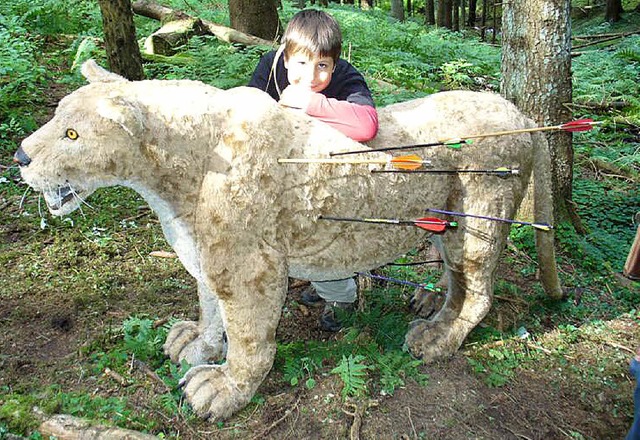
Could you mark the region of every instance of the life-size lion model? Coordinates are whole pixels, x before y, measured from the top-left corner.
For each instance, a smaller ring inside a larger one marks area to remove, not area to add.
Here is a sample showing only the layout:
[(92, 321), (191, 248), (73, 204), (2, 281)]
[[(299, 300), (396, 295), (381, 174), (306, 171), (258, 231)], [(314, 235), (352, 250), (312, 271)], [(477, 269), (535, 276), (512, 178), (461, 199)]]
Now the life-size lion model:
[[(68, 215), (98, 187), (121, 185), (135, 189), (158, 214), (165, 236), (188, 272), (197, 280), (201, 320), (175, 324), (168, 336), (164, 349), (175, 363), (185, 359), (192, 367), (183, 379), (185, 395), (199, 416), (224, 419), (247, 404), (269, 371), (276, 351), (275, 335), (287, 289), (287, 276), (312, 280), (340, 279), (383, 265), (410, 250), (426, 233), (420, 229), (318, 220), (320, 216), (415, 218), (425, 216), (425, 208), (439, 208), (508, 218), (514, 216), (535, 167), (536, 221), (551, 220), (547, 148), (544, 138), (535, 133), (485, 138), (456, 150), (440, 146), (418, 151), (437, 168), (494, 168), (505, 166), (520, 169), (520, 174), (507, 179), (473, 174), (446, 175), (371, 173), (376, 164), (280, 164), (277, 158), (328, 157), (329, 153), (364, 148), (332, 128), (295, 110), (285, 109), (260, 90), (242, 87), (225, 91), (194, 81), (155, 80), (130, 82), (87, 61), (82, 71), (90, 83), (62, 99), (53, 119), (25, 140), (15, 155), (26, 183), (43, 193), (52, 215)], [(493, 276), (510, 227), (504, 223), (461, 217), (458, 229), (446, 232), (440, 241), (449, 279), (447, 298), (441, 310), (429, 320), (414, 320), (405, 339), (412, 353), (428, 361), (452, 354), (487, 313), (492, 303)], [(370, 147), (415, 144), (491, 131), (520, 129), (533, 126), (513, 105), (494, 94), (461, 91), (441, 93), (379, 109), (380, 131)], [(539, 233), (538, 241), (543, 285), (550, 295), (559, 293), (551, 233)], [(393, 157), (382, 152), (356, 156), (387, 159)]]

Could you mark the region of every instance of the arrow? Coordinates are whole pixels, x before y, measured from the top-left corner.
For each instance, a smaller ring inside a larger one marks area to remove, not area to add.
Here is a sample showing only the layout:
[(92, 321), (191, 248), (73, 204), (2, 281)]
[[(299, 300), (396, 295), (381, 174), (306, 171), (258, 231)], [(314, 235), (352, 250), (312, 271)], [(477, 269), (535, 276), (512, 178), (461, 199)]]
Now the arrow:
[(563, 124), (554, 126), (535, 127), (531, 128), (511, 130), (493, 132), (489, 133), (470, 135), (459, 138), (448, 139), (443, 141), (444, 144), (453, 143), (460, 141), (487, 137), (508, 135), (544, 131), (561, 131), (574, 132), (587, 131), (592, 129), (594, 125), (602, 124), (602, 121), (595, 122), (591, 119), (580, 119)]
[(411, 170), (372, 170), (371, 173), (415, 173), (422, 174), (426, 173), (439, 174), (457, 174), (461, 173), (482, 174), (496, 175), (499, 177), (504, 178), (519, 174), (519, 169), (509, 169), (505, 167), (501, 167), (493, 170), (473, 169), (452, 169), (448, 170), (444, 169)]
[(531, 226), (537, 229), (545, 231), (550, 231), (554, 227), (548, 224), (519, 221), (509, 219), (493, 217), (477, 215), (459, 212), (441, 210), (428, 208), (426, 211), (454, 216), (469, 217), (497, 221), (514, 224), (525, 225)]
[(387, 159), (342, 159), (320, 158), (292, 158), (288, 159), (282, 158), (278, 159), (278, 163), (314, 163), (337, 164), (389, 164), (395, 168), (405, 170), (415, 170), (424, 165), (431, 165), (431, 160), (424, 160), (420, 157), (416, 155), (405, 155), (403, 156), (398, 156)]
[(389, 151), (400, 150), (409, 150), (437, 146), (447, 146), (451, 148), (459, 149), (462, 144), (472, 144), (474, 139), (488, 137), (524, 133), (539, 131), (562, 130), (569, 132), (587, 131), (592, 129), (594, 125), (602, 124), (602, 121), (595, 122), (591, 119), (580, 119), (563, 124), (554, 126), (536, 127), (532, 128), (502, 131), (470, 135), (454, 138), (440, 140), (436, 142), (401, 146), (386, 147), (363, 150), (359, 150), (329, 153), (330, 156)]
[(400, 284), (406, 285), (417, 288), (421, 288), (428, 291), (438, 293), (442, 291), (441, 287), (437, 287), (432, 283), (417, 283), (406, 280), (399, 279), (375, 274), (361, 272), (357, 272), (357, 274), (374, 279), (382, 280)]
[(318, 219), (322, 220), (354, 222), (366, 223), (383, 224), (405, 226), (414, 226), (435, 233), (443, 233), (448, 228), (457, 227), (457, 222), (451, 222), (436, 218), (427, 217), (414, 220), (384, 219), (376, 218), (349, 218), (341, 217), (319, 216)]
[(446, 141), (440, 141), (429, 143), (414, 144), (402, 146), (397, 146), (376, 148), (350, 151), (336, 152), (330, 152), (329, 155), (332, 156), (349, 155), (354, 154), (376, 152), (381, 152), (399, 150), (408, 150), (446, 145), (451, 148), (460, 148), (462, 144), (471, 144), (473, 140), (457, 139), (458, 140)]

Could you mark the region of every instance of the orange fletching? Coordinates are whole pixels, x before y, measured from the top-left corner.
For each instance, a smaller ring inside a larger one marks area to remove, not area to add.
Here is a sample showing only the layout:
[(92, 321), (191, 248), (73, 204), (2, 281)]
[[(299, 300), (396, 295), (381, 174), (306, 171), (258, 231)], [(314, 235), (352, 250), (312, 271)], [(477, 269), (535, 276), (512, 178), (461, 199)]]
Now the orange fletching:
[(390, 162), (395, 168), (407, 170), (415, 170), (421, 167), (425, 163), (420, 156), (416, 155), (405, 155), (403, 156), (399, 156), (392, 158)]

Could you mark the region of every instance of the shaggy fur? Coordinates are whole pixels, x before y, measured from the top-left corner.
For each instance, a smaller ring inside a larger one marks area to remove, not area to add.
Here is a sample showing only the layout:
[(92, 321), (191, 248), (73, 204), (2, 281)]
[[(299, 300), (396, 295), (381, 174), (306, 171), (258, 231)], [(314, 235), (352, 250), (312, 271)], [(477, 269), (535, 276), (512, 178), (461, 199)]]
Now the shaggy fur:
[[(551, 221), (547, 147), (544, 138), (534, 133), (481, 139), (459, 150), (439, 147), (418, 151), (438, 168), (495, 168), (503, 165), (520, 169), (520, 175), (506, 179), (479, 175), (436, 175), (370, 174), (375, 165), (278, 164), (278, 157), (327, 157), (329, 152), (364, 148), (332, 128), (299, 112), (283, 108), (262, 91), (244, 87), (223, 91), (195, 81), (127, 81), (89, 62), (82, 69), (90, 83), (62, 99), (53, 119), (24, 141), (16, 154), (25, 182), (42, 192), (53, 215), (67, 215), (98, 187), (124, 185), (140, 193), (159, 216), (166, 239), (197, 283), (201, 310), (199, 322), (181, 322), (172, 327), (164, 348), (174, 362), (185, 360), (193, 366), (183, 380), (185, 395), (199, 416), (224, 419), (247, 404), (271, 368), (276, 348), (275, 335), (287, 289), (287, 276), (313, 280), (340, 279), (387, 263), (411, 249), (425, 234), (421, 229), (322, 221), (317, 216), (412, 218), (424, 216), (427, 206), (509, 218), (515, 214), (535, 166), (537, 221)], [(452, 354), (489, 310), (492, 301), (493, 275), (510, 227), (506, 224), (462, 217), (459, 229), (444, 233), (440, 242), (449, 278), (448, 296), (443, 307), (431, 320), (416, 320), (405, 339), (412, 352), (428, 361)], [(533, 126), (514, 106), (497, 95), (464, 91), (443, 93), (379, 109), (380, 133), (370, 146), (404, 145), (491, 131), (519, 129)], [(547, 291), (554, 296), (559, 293), (551, 232), (539, 236), (542, 280)], [(365, 157), (388, 158), (386, 153), (368, 153)], [(226, 363), (211, 365), (226, 356)]]

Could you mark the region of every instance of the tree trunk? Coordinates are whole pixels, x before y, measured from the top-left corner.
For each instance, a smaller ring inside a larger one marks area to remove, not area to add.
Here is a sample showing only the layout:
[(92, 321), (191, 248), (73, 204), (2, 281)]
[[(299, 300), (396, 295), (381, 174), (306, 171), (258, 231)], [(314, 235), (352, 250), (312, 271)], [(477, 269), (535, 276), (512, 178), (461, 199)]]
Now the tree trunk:
[(445, 0), (444, 3), (444, 21), (443, 26), (447, 28), (448, 29), (452, 29), (452, 18), (453, 0)]
[(452, 5), (453, 9), (452, 28), (453, 31), (459, 31), (460, 29), (460, 0), (453, 0)]
[(438, 26), (440, 27), (444, 27), (445, 19), (446, 4), (446, 0), (437, 0), (437, 14), (436, 21)]
[(425, 18), (426, 24), (430, 25), (434, 25), (436, 24), (435, 15), (435, 4), (434, 0), (427, 0), (425, 4)]
[[(503, 3), (502, 34), (502, 69), (501, 92), (505, 97), (513, 102), (539, 125), (559, 125), (571, 119), (571, 112), (568, 105), (572, 100), (571, 67), (571, 43), (570, 0), (532, 0)], [(552, 163), (553, 195), (556, 220), (567, 218), (568, 209), (571, 211), (573, 158), (572, 140), (570, 132), (558, 131), (547, 135)]]
[(406, 9), (408, 16), (412, 16), (413, 14), (413, 5), (412, 0), (406, 0)]
[(623, 11), (622, 0), (606, 0), (605, 19), (608, 23), (613, 23), (617, 22), (621, 20), (621, 15)]
[(144, 78), (144, 71), (142, 65), (142, 58), (136, 37), (136, 32), (133, 20), (133, 13), (130, 0), (99, 0), (99, 6), (101, 11), (103, 23), (105, 48), (110, 70), (130, 80), (140, 80)]
[(404, 12), (404, 4), (403, 0), (391, 0), (391, 16), (396, 19), (400, 21), (404, 21), (405, 17)]
[(477, 17), (477, 0), (469, 0), (468, 22), (467, 22), (469, 27), (474, 27)]
[(276, 2), (275, 0), (263, 0), (259, 1), (247, 0), (228, 0), (231, 27), (245, 33), (267, 40), (275, 40), (281, 31)]

